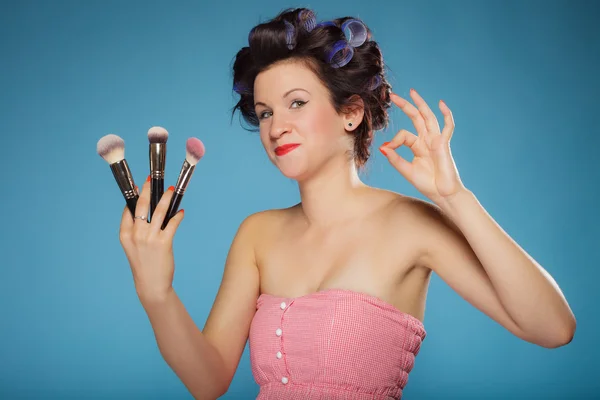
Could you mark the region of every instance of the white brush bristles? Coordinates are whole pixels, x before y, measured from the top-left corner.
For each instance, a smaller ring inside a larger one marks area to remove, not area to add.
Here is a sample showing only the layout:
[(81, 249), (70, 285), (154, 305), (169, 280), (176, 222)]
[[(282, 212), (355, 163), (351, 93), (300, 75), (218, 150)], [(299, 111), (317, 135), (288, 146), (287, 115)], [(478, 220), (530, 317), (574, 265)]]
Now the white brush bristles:
[(150, 128), (148, 131), (148, 139), (150, 143), (166, 143), (169, 135), (167, 130), (165, 128), (158, 126), (157, 126)]
[(122, 138), (116, 135), (112, 134), (108, 134), (100, 139), (97, 144), (97, 151), (100, 156), (107, 162), (111, 164), (118, 162), (124, 159), (124, 153), (125, 149), (124, 142)]

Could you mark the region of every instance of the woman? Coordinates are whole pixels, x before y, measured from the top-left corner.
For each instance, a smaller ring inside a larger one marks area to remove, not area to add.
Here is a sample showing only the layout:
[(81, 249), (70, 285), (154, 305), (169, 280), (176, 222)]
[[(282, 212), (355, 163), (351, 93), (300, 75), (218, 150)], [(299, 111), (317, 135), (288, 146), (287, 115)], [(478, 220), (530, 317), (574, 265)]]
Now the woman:
[[(234, 87), (241, 97), (235, 108), (251, 124), (258, 127), (267, 156), (284, 175), (298, 182), (302, 202), (288, 208), (259, 212), (244, 219), (232, 243), (217, 296), (203, 331), (197, 328), (172, 288), (173, 268), (172, 239), (183, 218), (182, 210), (162, 232), (160, 226), (173, 191), (165, 193), (150, 224), (132, 218), (125, 208), (119, 235), (132, 269), (137, 293), (150, 319), (162, 356), (196, 398), (214, 399), (226, 393), (249, 337), (253, 375), (260, 386), (260, 399), (399, 399), (426, 331), (422, 323), (428, 283), (433, 271), (469, 302), (521, 339), (550, 349), (569, 343), (575, 332), (575, 318), (555, 281), (492, 220), (471, 191), (462, 184), (448, 147), (455, 127), (451, 111), (444, 102), (438, 103), (445, 120), (442, 130), (428, 104), (412, 89), (411, 102), (392, 93), (385, 78), (381, 53), (363, 22), (347, 18), (317, 23), (314, 13), (304, 8), (285, 12), (250, 31), (249, 45), (238, 52), (234, 66)], [(373, 132), (386, 126), (391, 102), (404, 111), (414, 123), (416, 134), (402, 130), (380, 149), (395, 169), (432, 203), (363, 185), (357, 171), (368, 161)], [(135, 215), (148, 215), (149, 182), (144, 183)], [(401, 146), (408, 146), (415, 156), (410, 163), (394, 151)]]

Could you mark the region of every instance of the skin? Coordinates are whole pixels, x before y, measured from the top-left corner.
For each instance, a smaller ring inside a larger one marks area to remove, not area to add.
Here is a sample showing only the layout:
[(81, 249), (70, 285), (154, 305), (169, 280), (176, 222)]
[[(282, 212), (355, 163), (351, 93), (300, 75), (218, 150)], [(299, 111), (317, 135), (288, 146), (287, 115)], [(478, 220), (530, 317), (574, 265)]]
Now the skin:
[[(445, 120), (442, 130), (426, 102), (411, 89), (412, 103), (393, 94), (391, 100), (411, 118), (417, 134), (402, 130), (380, 150), (398, 172), (398, 179), (408, 179), (431, 203), (365, 185), (360, 179), (354, 162), (349, 155), (353, 145), (352, 132), (362, 121), (363, 111), (360, 107), (349, 112), (337, 113), (330, 102), (327, 90), (310, 70), (298, 62), (281, 62), (261, 73), (255, 83), (256, 114), (260, 116), (260, 138), (267, 156), (283, 175), (298, 182), (301, 202), (287, 209), (268, 210), (251, 215), (242, 222), (229, 251), (221, 284), (204, 329), (200, 331), (186, 312), (171, 285), (173, 272), (172, 239), (184, 213), (177, 214), (163, 232), (151, 224), (132, 219), (125, 208), (121, 228), (121, 240), (131, 265), (138, 294), (153, 326), (159, 347), (165, 359), (196, 398), (214, 399), (227, 391), (245, 347), (258, 296), (263, 293), (292, 298), (331, 288), (348, 289), (372, 295), (423, 321), (428, 284), (434, 272), (467, 301), (521, 339), (548, 348), (563, 346), (572, 340), (576, 325), (574, 316), (556, 283), (542, 267), (502, 230), (461, 181), (450, 152), (450, 141), (454, 131), (454, 123), (450, 109), (442, 102), (438, 103)], [(149, 187), (147, 182), (142, 189), (136, 216), (148, 211)], [(275, 153), (275, 147), (290, 143), (301, 144), (295, 150), (281, 157)], [(171, 195), (168, 190), (156, 210), (159, 225)], [(414, 156), (410, 163), (393, 151), (402, 146), (409, 146)]]

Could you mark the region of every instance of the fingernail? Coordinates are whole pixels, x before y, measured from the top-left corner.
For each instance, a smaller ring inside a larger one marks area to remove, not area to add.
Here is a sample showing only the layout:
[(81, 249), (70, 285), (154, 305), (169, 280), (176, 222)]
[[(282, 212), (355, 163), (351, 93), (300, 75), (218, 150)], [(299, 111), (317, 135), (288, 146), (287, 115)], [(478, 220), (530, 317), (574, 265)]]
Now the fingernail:
[(174, 186), (170, 186), (168, 189), (168, 190), (173, 191), (174, 191)]
[(389, 141), (384, 143), (383, 142), (382, 146), (387, 146), (390, 142)]
[(184, 212), (184, 209), (180, 209), (179, 213), (180, 211), (183, 215)]
[(151, 176), (149, 175), (146, 180), (146, 182), (149, 182), (151, 180)]
[(379, 149), (381, 153), (385, 156), (387, 156), (387, 154), (385, 150), (381, 147)]

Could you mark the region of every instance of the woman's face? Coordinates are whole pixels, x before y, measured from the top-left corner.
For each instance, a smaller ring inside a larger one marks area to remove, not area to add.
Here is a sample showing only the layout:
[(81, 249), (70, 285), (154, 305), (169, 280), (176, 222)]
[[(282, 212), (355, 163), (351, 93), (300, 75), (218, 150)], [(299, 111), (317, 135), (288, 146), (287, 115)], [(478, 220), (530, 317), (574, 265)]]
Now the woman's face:
[[(331, 103), (328, 91), (313, 72), (301, 62), (289, 61), (276, 64), (256, 77), (254, 89), (255, 111), (259, 119), (260, 138), (270, 160), (286, 177), (298, 180), (302, 180), (309, 177), (322, 166), (332, 159), (339, 158), (347, 161), (349, 152), (352, 148), (352, 138), (347, 131), (352, 129), (347, 126), (352, 117), (338, 114)], [(355, 121), (352, 126), (357, 126), (359, 121)]]

